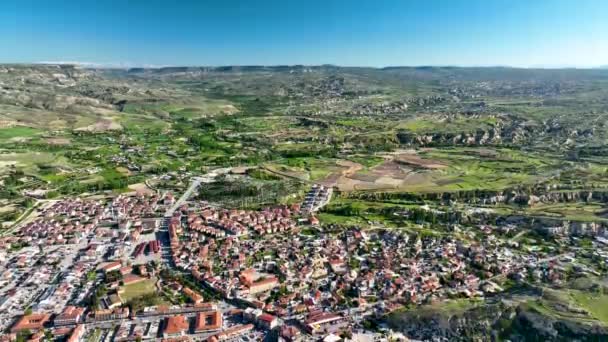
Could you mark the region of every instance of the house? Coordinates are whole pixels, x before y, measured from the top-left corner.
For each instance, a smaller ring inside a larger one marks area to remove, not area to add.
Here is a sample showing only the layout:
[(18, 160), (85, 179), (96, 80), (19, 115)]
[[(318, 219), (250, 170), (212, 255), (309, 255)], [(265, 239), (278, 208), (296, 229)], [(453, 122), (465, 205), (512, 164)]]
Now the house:
[(128, 285), (137, 283), (146, 280), (146, 278), (138, 276), (134, 274), (128, 274), (124, 276), (122, 281), (124, 285)]
[(337, 332), (341, 330), (347, 326), (347, 320), (342, 316), (337, 314), (326, 312), (311, 314), (308, 318), (304, 323), (304, 327), (308, 333), (315, 335), (315, 334), (332, 333)]
[(204, 300), (203, 296), (198, 293), (187, 287), (184, 287), (183, 290), (184, 294), (195, 304), (200, 304), (204, 302)]
[(181, 315), (176, 315), (178, 316), (173, 316), (166, 318), (165, 323), (165, 327), (163, 331), (163, 337), (166, 338), (182, 336), (187, 332), (189, 328), (189, 324), (188, 320), (185, 316)]
[(240, 325), (234, 326), (219, 333), (210, 337), (209, 337), (207, 341), (212, 342), (217, 342), (226, 341), (234, 339), (239, 336), (246, 334), (254, 328), (253, 324), (247, 324), (245, 325)]
[(112, 294), (110, 294), (107, 298), (106, 304), (109, 309), (113, 309), (118, 308), (122, 306), (122, 299), (117, 292)]
[(82, 307), (68, 306), (62, 311), (62, 313), (55, 317), (54, 322), (53, 322), (55, 326), (74, 325), (80, 322), (83, 316), (85, 310), (86, 309)]
[(279, 280), (275, 276), (271, 276), (271, 277), (266, 278), (252, 283), (249, 287), (249, 293), (251, 294), (255, 294), (271, 290), (279, 285)]
[(34, 332), (44, 329), (45, 324), (49, 321), (51, 315), (42, 313), (34, 313), (29, 315), (25, 315), (20, 318), (11, 329), (11, 332), (15, 333), (28, 330)]
[(255, 279), (256, 275), (256, 271), (253, 269), (249, 269), (242, 271), (240, 274), (240, 280), (243, 284), (248, 285), (252, 284)]
[(255, 309), (250, 307), (245, 309), (242, 313), (243, 319), (250, 322), (255, 322), (258, 316), (259, 316), (264, 312), (259, 308)]
[(83, 340), (82, 338), (86, 331), (84, 324), (78, 324), (73, 330), (70, 335), (67, 341), (68, 342), (79, 342)]
[(111, 262), (108, 262), (103, 264), (98, 268), (104, 271), (106, 273), (118, 270), (122, 267), (122, 265), (120, 261), (115, 261)]
[(131, 266), (126, 266), (119, 269), (119, 270), (122, 276), (126, 275), (132, 273), (133, 269)]
[(318, 226), (320, 222), (319, 222), (318, 218), (317, 218), (314, 216), (310, 216), (309, 219), (309, 223), (313, 226)]
[(285, 325), (281, 327), (280, 332), (280, 336), (284, 339), (289, 342), (299, 341), (301, 338), (301, 331), (296, 327), (292, 325)]
[(274, 316), (266, 313), (263, 313), (257, 317), (257, 323), (262, 327), (270, 330), (278, 326), (278, 321), (277, 317)]

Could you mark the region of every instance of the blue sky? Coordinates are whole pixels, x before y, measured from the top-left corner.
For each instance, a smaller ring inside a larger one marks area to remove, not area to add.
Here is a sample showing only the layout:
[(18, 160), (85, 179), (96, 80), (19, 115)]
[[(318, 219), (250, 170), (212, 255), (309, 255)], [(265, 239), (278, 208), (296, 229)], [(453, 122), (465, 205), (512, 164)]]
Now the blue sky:
[(602, 0), (351, 0), (241, 0), (208, 1), (106, 0), (1, 0), (0, 5), (0, 62), (74, 61), (127, 66), (194, 65), (222, 65), (329, 64), (358, 66), (435, 65), (487, 66), (492, 65), (561, 67), (566, 66), (588, 67), (608, 64), (608, 1)]

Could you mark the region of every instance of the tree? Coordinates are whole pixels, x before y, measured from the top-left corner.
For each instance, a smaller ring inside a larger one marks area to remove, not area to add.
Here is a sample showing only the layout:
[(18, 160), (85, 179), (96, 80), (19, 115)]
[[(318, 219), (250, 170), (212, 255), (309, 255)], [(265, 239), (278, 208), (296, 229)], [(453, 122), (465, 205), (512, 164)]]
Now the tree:
[(17, 333), (16, 340), (18, 342), (24, 342), (28, 340), (32, 333), (31, 332), (28, 328)]
[(87, 272), (87, 280), (90, 281), (94, 281), (96, 278), (96, 272), (94, 271), (91, 271)]
[(52, 331), (50, 329), (46, 329), (44, 332), (44, 337), (45, 341), (54, 341), (54, 337)]

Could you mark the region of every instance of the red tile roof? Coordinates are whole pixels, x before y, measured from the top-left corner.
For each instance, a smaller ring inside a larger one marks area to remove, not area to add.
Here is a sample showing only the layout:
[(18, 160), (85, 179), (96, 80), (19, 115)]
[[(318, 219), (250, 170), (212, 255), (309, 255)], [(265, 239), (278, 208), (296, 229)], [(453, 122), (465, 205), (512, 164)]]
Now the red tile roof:
[(17, 332), (25, 330), (39, 330), (43, 328), (45, 323), (50, 319), (50, 315), (41, 313), (34, 313), (34, 314), (22, 316), (17, 322), (11, 329), (11, 332)]
[(220, 311), (215, 310), (210, 312), (201, 312), (196, 315), (195, 332), (221, 329), (223, 324), (222, 315)]
[(189, 329), (189, 323), (186, 317), (181, 315), (174, 316), (166, 318), (166, 323), (164, 333), (170, 335), (181, 333)]

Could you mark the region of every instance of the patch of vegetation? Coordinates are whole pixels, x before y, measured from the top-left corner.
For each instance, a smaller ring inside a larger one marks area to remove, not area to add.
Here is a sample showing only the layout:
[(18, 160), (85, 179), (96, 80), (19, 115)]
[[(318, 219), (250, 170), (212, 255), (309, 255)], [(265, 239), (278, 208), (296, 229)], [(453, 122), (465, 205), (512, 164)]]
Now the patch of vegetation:
[(120, 289), (122, 290), (121, 297), (125, 302), (129, 302), (134, 299), (140, 297), (156, 293), (156, 289), (155, 285), (156, 281), (156, 278), (147, 279), (131, 284), (125, 285)]
[(0, 128), (0, 142), (6, 140), (19, 137), (20, 138), (26, 138), (38, 135), (42, 132), (41, 130), (29, 127), (23, 126), (16, 126), (14, 127), (4, 128)]

